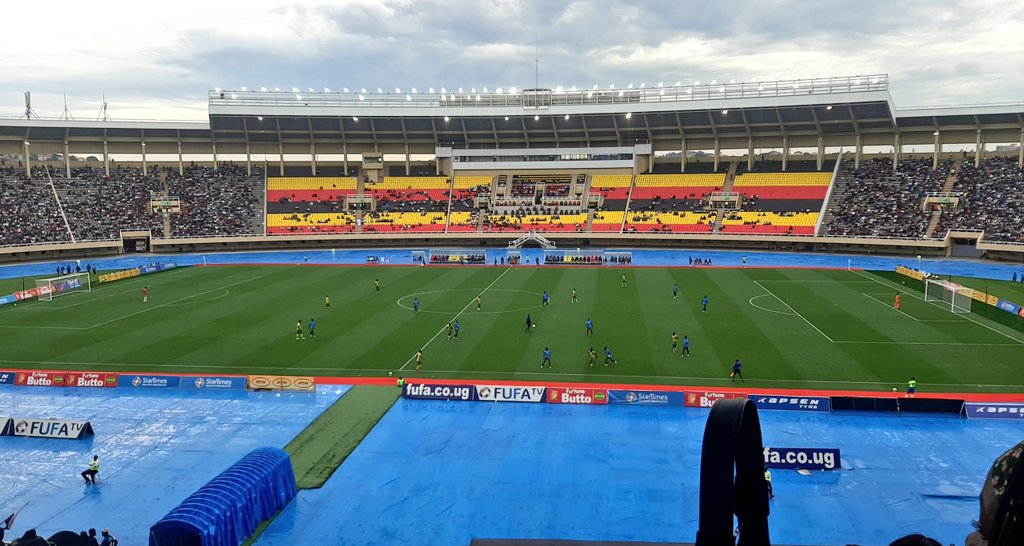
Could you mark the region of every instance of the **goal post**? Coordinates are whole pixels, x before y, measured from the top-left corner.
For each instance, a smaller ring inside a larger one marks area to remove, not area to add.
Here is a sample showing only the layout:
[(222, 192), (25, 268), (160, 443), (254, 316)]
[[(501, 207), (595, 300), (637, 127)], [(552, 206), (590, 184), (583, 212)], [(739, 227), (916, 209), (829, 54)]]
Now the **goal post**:
[(939, 279), (929, 279), (925, 280), (925, 301), (946, 308), (953, 313), (963, 314), (971, 312), (972, 298), (967, 294), (968, 288), (953, 282)]
[(36, 288), (38, 292), (38, 300), (43, 301), (51, 301), (55, 297), (64, 295), (75, 292), (91, 292), (91, 278), (89, 273), (78, 273), (74, 274), (44, 279), (36, 279)]

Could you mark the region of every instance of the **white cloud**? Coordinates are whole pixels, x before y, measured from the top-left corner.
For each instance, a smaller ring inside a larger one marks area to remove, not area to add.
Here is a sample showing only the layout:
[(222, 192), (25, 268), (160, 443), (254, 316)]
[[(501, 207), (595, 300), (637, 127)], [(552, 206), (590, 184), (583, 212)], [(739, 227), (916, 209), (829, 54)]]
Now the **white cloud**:
[(22, 91), (33, 90), (39, 114), (57, 116), (63, 108), (62, 93), (69, 93), (73, 108), (95, 109), (104, 93), (119, 118), (205, 119), (206, 91), (213, 87), (435, 87), (532, 86), (534, 46), (539, 46), (541, 83), (550, 87), (688, 79), (776, 79), (790, 75), (888, 72), (898, 105), (983, 103), (1024, 100), (1024, 3), (994, 1), (933, 3), (925, 0), (798, 3), (794, 1), (659, 2), (655, 0), (551, 2), (546, 0), (500, 0), (492, 2), (425, 0), (381, 0), (290, 2), (279, 0), (257, 0), (244, 3), (181, 0), (170, 5), (120, 0), (89, 4), (47, 0), (4, 7), (4, 21), (38, 21), (40, 13), (55, 14), (44, 23), (5, 25), (5, 43), (21, 44), (17, 52), (0, 58), (0, 115), (20, 115)]

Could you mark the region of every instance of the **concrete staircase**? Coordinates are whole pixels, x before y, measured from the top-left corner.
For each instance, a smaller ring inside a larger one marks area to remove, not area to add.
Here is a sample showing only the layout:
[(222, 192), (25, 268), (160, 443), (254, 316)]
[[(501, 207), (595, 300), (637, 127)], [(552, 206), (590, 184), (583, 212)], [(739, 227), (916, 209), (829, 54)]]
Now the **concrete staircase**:
[(719, 233), (724, 223), (724, 220), (727, 214), (726, 210), (720, 209), (719, 210), (712, 228), (712, 233)]
[(941, 191), (947, 193), (953, 191), (955, 185), (958, 180), (959, 176), (959, 171), (954, 169), (950, 171), (950, 172), (945, 181)]
[(926, 237), (931, 238), (933, 237), (941, 219), (942, 213), (941, 209), (937, 209), (932, 211), (930, 220), (928, 226), (926, 230)]
[(592, 232), (592, 226), (595, 214), (595, 212), (592, 208), (587, 211), (587, 218), (585, 223), (583, 227), (583, 232)]
[(485, 220), (487, 215), (487, 210), (480, 210), (478, 214), (477, 225), (477, 232), (479, 233), (484, 231)]
[(849, 190), (849, 184), (847, 179), (843, 176), (843, 172), (840, 167), (840, 170), (836, 177), (829, 199), (828, 203), (826, 203), (824, 217), (821, 222), (820, 234), (827, 233), (827, 228), (834, 216), (834, 204), (844, 202), (845, 196)]
[(725, 179), (722, 190), (724, 192), (731, 192), (733, 188), (735, 183), (736, 173), (738, 166), (737, 162), (734, 161), (730, 163)]

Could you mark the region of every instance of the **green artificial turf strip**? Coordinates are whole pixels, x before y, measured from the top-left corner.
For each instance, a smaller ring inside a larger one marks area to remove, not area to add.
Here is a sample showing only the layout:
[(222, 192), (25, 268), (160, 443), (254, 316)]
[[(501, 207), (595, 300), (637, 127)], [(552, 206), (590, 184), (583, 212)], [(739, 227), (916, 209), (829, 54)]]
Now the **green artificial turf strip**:
[[(1021, 391), (1024, 387), (1024, 334), (977, 313), (964, 318), (923, 301), (892, 275), (829, 270), (642, 268), (347, 267), (249, 266), (188, 268), (96, 287), (93, 292), (0, 309), (0, 332), (6, 339), (0, 354), (0, 367), (220, 373), (381, 376), (390, 370), (413, 376), (415, 350), (424, 348), (423, 378), (505, 379), (725, 386), (732, 360), (742, 359), (748, 390), (767, 387), (888, 390), (915, 375), (922, 391)], [(684, 359), (670, 352), (671, 332), (690, 336), (692, 356)], [(311, 317), (317, 319), (317, 339), (294, 340), (295, 321), (306, 327)], [(443, 325), (457, 316), (462, 327), (459, 341), (447, 341)], [(544, 346), (552, 348), (553, 369), (539, 369)], [(592, 345), (599, 354), (600, 367), (588, 368), (585, 352)], [(602, 347), (609, 346), (620, 364), (603, 367)], [(894, 294), (907, 288), (901, 314), (891, 309)], [(594, 320), (595, 336), (587, 338), (583, 324), (588, 316)], [(150, 304), (141, 304), (142, 284), (150, 286)], [(551, 306), (540, 309), (541, 292), (551, 293)], [(700, 298), (709, 295), (709, 313), (701, 313)], [(527, 312), (539, 326), (524, 332)], [(421, 313), (411, 311), (412, 297), (421, 299)], [(670, 286), (678, 281), (681, 297), (673, 300)], [(333, 311), (324, 310), (324, 294), (331, 294)], [(483, 309), (477, 312), (473, 298), (482, 292)], [(571, 289), (576, 288), (581, 302), (570, 304)], [(373, 280), (380, 277), (382, 294), (374, 293)], [(625, 288), (618, 279), (624, 271), (629, 281)]]
[(397, 400), (402, 392), (397, 386), (391, 387), (356, 385), (351, 388), (307, 427), (283, 449), (289, 453), (296, 476), (296, 482), (299, 489), (312, 489), (321, 487)]

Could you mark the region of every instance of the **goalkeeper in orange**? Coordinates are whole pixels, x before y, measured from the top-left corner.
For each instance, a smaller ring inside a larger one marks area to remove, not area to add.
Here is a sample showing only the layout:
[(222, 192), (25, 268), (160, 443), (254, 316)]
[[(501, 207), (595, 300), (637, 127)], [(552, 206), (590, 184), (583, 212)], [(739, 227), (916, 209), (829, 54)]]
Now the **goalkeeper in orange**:
[(900, 292), (895, 295), (893, 306), (895, 310), (900, 310), (901, 306), (901, 302), (902, 298)]

